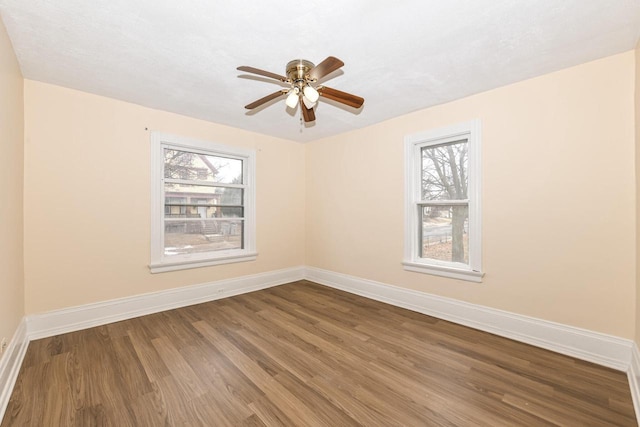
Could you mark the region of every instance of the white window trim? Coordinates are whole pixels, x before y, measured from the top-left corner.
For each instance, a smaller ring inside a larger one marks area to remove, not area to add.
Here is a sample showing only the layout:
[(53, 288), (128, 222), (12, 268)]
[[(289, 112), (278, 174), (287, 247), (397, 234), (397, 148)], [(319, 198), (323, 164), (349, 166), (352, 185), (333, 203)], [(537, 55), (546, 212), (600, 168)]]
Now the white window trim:
[[(482, 247), (481, 228), (481, 121), (477, 119), (468, 122), (460, 123), (455, 125), (405, 136), (405, 212), (404, 259), (402, 263), (405, 270), (476, 282), (481, 282), (483, 278), (481, 252)], [(440, 144), (461, 137), (468, 139), (469, 171), (468, 195), (469, 211), (469, 265), (458, 263), (433, 260), (420, 257), (419, 244), (419, 222), (417, 204), (421, 198), (420, 189), (421, 147)]]
[[(156, 273), (239, 262), (252, 261), (257, 258), (256, 241), (256, 231), (255, 190), (256, 186), (255, 171), (255, 151), (158, 132), (151, 132), (151, 261), (149, 267), (152, 273)], [(193, 152), (201, 151), (205, 154), (223, 155), (243, 160), (243, 176), (246, 187), (244, 193), (244, 249), (238, 249), (197, 254), (190, 254), (168, 257), (164, 255), (164, 147), (180, 149)]]

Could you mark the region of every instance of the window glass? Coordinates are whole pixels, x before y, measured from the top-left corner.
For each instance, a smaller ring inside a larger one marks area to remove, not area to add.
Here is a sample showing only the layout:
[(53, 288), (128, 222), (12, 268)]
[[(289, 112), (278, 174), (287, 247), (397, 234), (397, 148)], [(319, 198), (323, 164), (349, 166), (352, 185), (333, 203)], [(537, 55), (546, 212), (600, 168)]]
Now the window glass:
[(440, 145), (421, 148), (421, 196), (423, 200), (453, 200), (467, 199), (468, 173), (468, 145), (466, 140)]
[(242, 183), (243, 164), (242, 160), (173, 149), (164, 149), (164, 177), (169, 178), (187, 180), (193, 180), (228, 184), (237, 183)]
[(421, 208), (421, 222), (422, 228), (420, 249), (421, 251), (420, 257), (443, 261), (469, 263), (468, 243), (469, 239), (468, 206), (452, 206), (441, 205), (437, 206), (429, 206)]
[(242, 249), (243, 222), (236, 220), (218, 220), (198, 221), (174, 220), (165, 222), (165, 255), (170, 256), (185, 254), (202, 253), (233, 249)]

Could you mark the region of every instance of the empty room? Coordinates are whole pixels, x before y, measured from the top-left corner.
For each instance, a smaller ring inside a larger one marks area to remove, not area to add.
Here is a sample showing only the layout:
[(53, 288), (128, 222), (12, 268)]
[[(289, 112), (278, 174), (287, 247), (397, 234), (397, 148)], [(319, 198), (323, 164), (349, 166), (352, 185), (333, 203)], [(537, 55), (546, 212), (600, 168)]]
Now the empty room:
[(0, 426), (638, 426), (640, 393), (640, 3), (636, 0), (456, 0), (260, 2), (166, 1), (0, 0)]

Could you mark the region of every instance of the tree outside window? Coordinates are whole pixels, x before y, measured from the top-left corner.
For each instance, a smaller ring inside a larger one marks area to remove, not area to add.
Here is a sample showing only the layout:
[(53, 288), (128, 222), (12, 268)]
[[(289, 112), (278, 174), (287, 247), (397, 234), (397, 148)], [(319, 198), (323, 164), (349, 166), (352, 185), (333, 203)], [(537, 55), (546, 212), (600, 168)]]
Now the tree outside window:
[[(467, 200), (468, 176), (468, 144), (466, 140), (463, 140), (436, 146), (421, 148), (421, 170), (422, 176), (421, 197), (423, 201), (420, 205), (421, 209), (422, 227), (421, 257), (455, 262), (468, 263), (468, 204)], [(446, 202), (458, 204), (441, 204)], [(439, 204), (432, 204), (435, 200)]]

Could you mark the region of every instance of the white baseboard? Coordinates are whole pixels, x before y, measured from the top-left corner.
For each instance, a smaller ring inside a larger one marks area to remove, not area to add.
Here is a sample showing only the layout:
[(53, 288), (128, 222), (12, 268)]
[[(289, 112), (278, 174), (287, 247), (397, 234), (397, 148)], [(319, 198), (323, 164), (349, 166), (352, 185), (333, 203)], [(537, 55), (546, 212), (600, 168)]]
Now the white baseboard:
[(24, 317), (23, 318), (13, 336), (3, 356), (0, 360), (0, 423), (2, 420), (6, 409), (28, 346), (27, 325)]
[(640, 420), (640, 352), (636, 343), (634, 343), (632, 347), (631, 363), (627, 374), (636, 417)]
[(429, 294), (317, 268), (306, 267), (305, 278), (311, 281), (376, 300), (498, 335), (625, 372), (629, 369), (633, 341), (570, 326), (512, 313), (487, 307)]
[(304, 279), (304, 267), (297, 267), (253, 275), (223, 280), (197, 285), (189, 286), (95, 303), (27, 316), (28, 330), (28, 339), (33, 340), (84, 329), (154, 313), (246, 293)]

